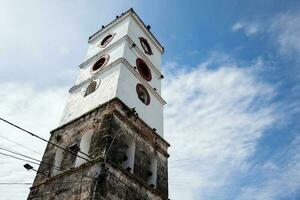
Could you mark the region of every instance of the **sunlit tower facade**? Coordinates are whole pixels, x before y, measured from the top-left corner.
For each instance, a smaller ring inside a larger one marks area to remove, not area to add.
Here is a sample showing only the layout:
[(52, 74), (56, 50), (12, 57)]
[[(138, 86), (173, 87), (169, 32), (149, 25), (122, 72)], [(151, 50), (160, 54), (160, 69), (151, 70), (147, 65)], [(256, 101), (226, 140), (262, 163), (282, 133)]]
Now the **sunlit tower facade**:
[(168, 199), (168, 154), (167, 150), (170, 145), (163, 139), (163, 108), (166, 103), (161, 96), (161, 81), (164, 77), (161, 72), (161, 56), (165, 50), (150, 30), (150, 26), (146, 26), (133, 9), (130, 9), (89, 37), (87, 54), (84, 62), (79, 65), (79, 73), (75, 85), (71, 87), (65, 108), (58, 128), (53, 130), (44, 154), (43, 159), (27, 199), (59, 200), (63, 199), (74, 200), (100, 199), (111, 200), (125, 200), (151, 199), (155, 200)]

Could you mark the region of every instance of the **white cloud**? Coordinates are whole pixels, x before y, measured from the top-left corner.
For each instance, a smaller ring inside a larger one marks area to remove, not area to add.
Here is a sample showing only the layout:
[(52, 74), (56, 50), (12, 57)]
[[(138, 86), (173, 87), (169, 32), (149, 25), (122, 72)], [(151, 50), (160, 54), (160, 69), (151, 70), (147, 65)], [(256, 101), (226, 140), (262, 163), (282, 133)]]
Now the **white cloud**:
[[(12, 0), (7, 1), (0, 0), (0, 25), (1, 29), (0, 34), (0, 81), (34, 81), (47, 87), (55, 85), (70, 84), (75, 77), (65, 77), (65, 79), (61, 79), (58, 72), (62, 72), (65, 70), (76, 69), (79, 64), (84, 61), (84, 56), (88, 45), (87, 41), (88, 37), (100, 28), (102, 24), (105, 24), (114, 18), (116, 14), (123, 12), (132, 5), (137, 3), (130, 1), (123, 1), (115, 4), (108, 0), (87, 2), (79, 0), (69, 1), (65, 1), (55, 0), (49, 1), (28, 0), (24, 1)], [(13, 74), (13, 76), (7, 76), (7, 74)], [(102, 8), (99, 13), (99, 8)]]
[(187, 200), (206, 199), (223, 199), (227, 188), (234, 186), (235, 178), (238, 174), (245, 173), (248, 167), (247, 159), (254, 153), (257, 142), (265, 130), (276, 121), (275, 109), (270, 102), (276, 93), (274, 87), (258, 80), (258, 69), (262, 64), (261, 60), (250, 66), (243, 66), (226, 55), (214, 54), (211, 58), (190, 71), (172, 73), (168, 74), (163, 90), (168, 103), (166, 107), (165, 118), (165, 132), (166, 138), (171, 144), (170, 155), (170, 189), (171, 199), (183, 199)]
[[(197, 199), (212, 194), (213, 190), (230, 185), (234, 180), (232, 175), (248, 168), (245, 159), (255, 151), (255, 143), (265, 129), (274, 122), (273, 107), (267, 104), (276, 91), (270, 86), (260, 82), (255, 78), (257, 68), (261, 65), (261, 60), (252, 66), (240, 69), (230, 56), (214, 53), (212, 57), (191, 71), (180, 71), (175, 69), (180, 69), (173, 61), (168, 64), (171, 69), (177, 72), (168, 74), (164, 89), (168, 102), (166, 113), (166, 138), (172, 145), (171, 151), (170, 174), (170, 193), (172, 199)], [(39, 134), (45, 138), (49, 138), (49, 130), (56, 127), (64, 105), (67, 88), (60, 88), (41, 90), (36, 89), (33, 85), (21, 83), (0, 84), (0, 110), (1, 116)], [(0, 161), (4, 167), (0, 174), (1, 180), (9, 182), (32, 182), (35, 174), (27, 172), (21, 166), (25, 163), (1, 157)], [(0, 125), (1, 135), (17, 141), (42, 153), (46, 144), (2, 123)], [(0, 193), (5, 194), (4, 199), (24, 199), (28, 193), (28, 186), (18, 188), (18, 193), (15, 193), (15, 188), (0, 187)], [(0, 144), (28, 154), (27, 150), (17, 147), (0, 138)], [(209, 66), (219, 64), (217, 69), (211, 70)], [(30, 154), (39, 159), (41, 155)]]
[(293, 54), (299, 57), (300, 53), (300, 14), (298, 13), (293, 14), (287, 13), (286, 14), (282, 14), (272, 19), (272, 21), (270, 29), (271, 33), (274, 35), (275, 43), (278, 44), (279, 48), (279, 52), (285, 54)]
[(239, 22), (235, 23), (232, 27), (232, 31), (236, 32), (237, 31), (243, 28), (243, 25)]
[(264, 177), (265, 175), (264, 181), (258, 181), (253, 185), (247, 186), (242, 188), (240, 196), (237, 198), (240, 200), (267, 200), (282, 199), (299, 192), (300, 184), (300, 158), (299, 154), (300, 150), (300, 136), (294, 140), (292, 144), (287, 147), (288, 149), (287, 153), (281, 154), (281, 157), (277, 158), (276, 161), (281, 161), (281, 165), (279, 166), (271, 164), (267, 161), (266, 163), (267, 167), (263, 171)]
[[(67, 88), (61, 88), (47, 89), (42, 91), (35, 88), (32, 84), (16, 83), (6, 83), (4, 84), (0, 84), (0, 109), (1, 117), (11, 121), (23, 127), (36, 133), (46, 139), (50, 137), (49, 131), (57, 127), (58, 123), (65, 101)], [(27, 155), (40, 159), (44, 150), (46, 143), (39, 140), (0, 121), (0, 146), (7, 147)], [(35, 172), (28, 172), (22, 167), (26, 162), (16, 160), (0, 155), (1, 170), (0, 171), (0, 178), (1, 182), (32, 182), (35, 176)], [(25, 199), (28, 194), (30, 185), (21, 185), (17, 186), (13, 185), (8, 186), (2, 185), (0, 187), (1, 199), (10, 200), (18, 200)], [(34, 150), (42, 154), (37, 154), (12, 143), (3, 138), (4, 137), (21, 144)], [(2, 149), (0, 152), (4, 152)]]
[(256, 34), (260, 31), (261, 28), (258, 23), (241, 22), (236, 22), (232, 27), (231, 29), (233, 32), (242, 31), (248, 36), (252, 36)]

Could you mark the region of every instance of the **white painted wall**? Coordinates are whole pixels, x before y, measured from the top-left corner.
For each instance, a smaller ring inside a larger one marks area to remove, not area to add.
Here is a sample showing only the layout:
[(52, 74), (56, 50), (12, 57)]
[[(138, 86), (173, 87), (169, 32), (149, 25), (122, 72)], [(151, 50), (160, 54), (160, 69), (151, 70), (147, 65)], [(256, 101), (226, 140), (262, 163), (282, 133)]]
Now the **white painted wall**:
[[(87, 162), (84, 158), (88, 159), (89, 150), (90, 148), (91, 140), (93, 135), (93, 131), (92, 130), (88, 130), (82, 137), (80, 143), (80, 151), (82, 151), (77, 153), (80, 157), (77, 156), (76, 159), (75, 163), (75, 167), (79, 166)], [(85, 155), (86, 154), (88, 155)]]
[(65, 150), (58, 148), (57, 149), (55, 155), (54, 161), (54, 165), (52, 167), (52, 176), (54, 176), (58, 174), (59, 174), (61, 169), (60, 168), (63, 157), (63, 151)]
[(125, 170), (128, 166), (129, 167), (131, 168), (130, 172), (133, 173), (134, 167), (135, 150), (136, 144), (135, 146), (135, 141), (133, 137), (127, 136), (125, 140), (125, 142), (128, 146), (127, 150), (126, 151), (126, 155), (128, 158), (127, 160), (122, 163), (122, 166)]
[[(85, 84), (71, 93), (68, 98), (67, 103), (60, 124), (60, 126), (76, 118), (101, 104), (106, 102), (117, 96), (120, 99), (129, 107), (136, 107), (139, 117), (145, 121), (151, 128), (156, 128), (158, 133), (163, 137), (163, 104), (149, 91), (151, 100), (150, 105), (145, 105), (138, 99), (136, 91), (136, 84), (140, 82), (131, 71), (128, 70), (124, 64), (120, 63), (115, 66), (108, 67), (106, 71), (100, 73), (97, 78), (101, 79), (101, 83), (94, 93), (84, 97), (85, 90), (89, 83)], [(139, 48), (143, 51), (138, 37), (143, 37), (147, 39), (151, 46), (153, 53), (153, 55), (144, 54), (157, 69), (160, 69), (161, 61), (161, 54), (157, 46), (156, 47), (149, 36), (131, 15), (129, 15), (95, 38), (88, 47), (87, 59), (103, 50), (107, 52), (110, 56), (109, 62), (105, 65), (107, 66), (120, 58), (126, 59), (132, 66), (136, 66), (136, 58), (139, 57), (133, 48), (131, 50), (128, 42), (125, 38), (126, 35), (134, 41)], [(95, 58), (92, 62), (81, 68), (75, 85), (78, 85), (92, 77), (90, 69), (97, 60)], [(161, 92), (161, 81), (155, 72), (150, 68), (152, 73), (152, 80), (148, 82), (151, 87), (156, 89), (159, 95)], [(113, 39), (107, 47), (103, 49), (97, 46), (108, 33), (116, 33)]]
[[(91, 69), (101, 56), (97, 58), (96, 58), (84, 67), (80, 68), (78, 76), (76, 82), (76, 84), (79, 84), (89, 78), (92, 77)], [(124, 41), (117, 46), (106, 53), (105, 54), (109, 55), (109, 59), (105, 66), (109, 65), (119, 58), (122, 58), (124, 54), (125, 45), (125, 41)]]
[[(136, 53), (134, 49), (130, 49), (130, 43), (129, 45), (128, 41), (124, 47), (124, 56), (123, 56), (131, 65), (132, 66), (136, 66), (136, 59), (138, 58), (142, 58), (148, 65), (151, 71), (152, 76), (152, 80), (151, 81), (147, 81), (151, 86), (152, 88), (156, 88), (158, 93), (161, 94), (161, 79), (158, 78), (160, 78), (154, 71), (151, 67), (149, 63)], [(139, 73), (137, 69), (135, 70)]]
[(62, 125), (74, 119), (91, 110), (99, 105), (108, 101), (116, 96), (117, 85), (118, 81), (119, 73), (121, 65), (119, 64), (109, 69), (103, 73), (98, 76), (97, 78), (100, 83), (96, 90), (88, 96), (84, 96), (86, 88), (88, 87), (89, 83), (84, 84), (83, 86), (74, 91), (69, 94), (65, 108), (60, 123)]
[(141, 50), (143, 50), (139, 40), (139, 37), (143, 37), (146, 38), (151, 47), (153, 54), (154, 55), (151, 55), (145, 54), (152, 63), (160, 70), (161, 66), (161, 54), (157, 47), (154, 44), (148, 35), (138, 24), (134, 18), (130, 18), (129, 29), (128, 35)]
[(105, 47), (107, 47), (126, 35), (127, 35), (129, 27), (129, 18), (124, 18), (123, 20), (118, 22), (115, 26), (113, 26), (109, 29), (108, 29), (99, 35), (100, 36), (94, 39), (89, 45), (86, 57), (86, 60), (96, 54), (102, 50), (104, 49), (97, 46), (101, 43), (101, 42), (103, 38), (105, 38), (108, 34), (112, 33), (116, 33), (116, 34), (111, 42)]
[(147, 181), (148, 185), (149, 185), (153, 184), (156, 188), (157, 176), (157, 162), (158, 164), (157, 158), (153, 156), (151, 159), (151, 163), (149, 169), (150, 172), (151, 170), (152, 176), (149, 176)]
[(144, 120), (150, 127), (155, 128), (156, 128), (158, 133), (162, 136), (163, 136), (163, 104), (154, 96), (153, 96), (151, 92), (149, 92), (150, 98), (151, 100), (149, 105), (146, 105), (142, 102), (139, 99), (136, 92), (136, 87), (137, 83), (140, 83), (138, 79), (124, 66), (121, 68), (117, 89), (117, 97), (119, 97), (125, 104), (131, 108), (136, 106), (136, 110), (140, 118)]

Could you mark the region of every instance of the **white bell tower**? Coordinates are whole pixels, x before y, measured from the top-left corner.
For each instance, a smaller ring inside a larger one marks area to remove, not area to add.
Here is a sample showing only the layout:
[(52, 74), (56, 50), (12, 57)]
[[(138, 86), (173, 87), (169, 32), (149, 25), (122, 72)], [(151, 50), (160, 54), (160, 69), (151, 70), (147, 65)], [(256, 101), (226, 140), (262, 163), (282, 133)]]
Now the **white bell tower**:
[(69, 91), (67, 102), (59, 127), (51, 131), (50, 141), (45, 149), (43, 158), (28, 196), (28, 200), (38, 199), (65, 200), (75, 199), (86, 200), (90, 199), (121, 200), (135, 200), (139, 199), (152, 200), (168, 200), (168, 149), (170, 145), (163, 137), (163, 107), (166, 103), (161, 96), (161, 81), (163, 77), (160, 71), (161, 59), (163, 48), (150, 31), (150, 26), (146, 26), (131, 8), (89, 38), (89, 46), (85, 60), (79, 67), (79, 74), (75, 84)]
[(161, 136), (163, 136), (163, 107), (166, 103), (161, 96), (161, 80), (163, 77), (160, 70), (161, 66), (161, 59), (164, 49), (150, 31), (150, 26), (146, 26), (131, 8), (130, 10), (117, 17), (114, 21), (105, 26), (89, 38), (89, 45), (85, 61), (79, 65), (79, 74), (75, 85), (69, 91), (67, 103), (59, 125), (63, 125), (73, 120), (78, 118), (90, 110), (115, 98), (119, 99), (129, 107), (134, 108), (140, 118)]

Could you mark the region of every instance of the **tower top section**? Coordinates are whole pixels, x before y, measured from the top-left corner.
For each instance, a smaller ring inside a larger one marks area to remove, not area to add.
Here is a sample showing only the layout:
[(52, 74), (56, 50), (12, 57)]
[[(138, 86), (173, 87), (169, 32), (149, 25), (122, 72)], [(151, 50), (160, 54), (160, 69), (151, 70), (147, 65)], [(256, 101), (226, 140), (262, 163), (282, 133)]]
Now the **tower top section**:
[(79, 65), (79, 73), (75, 85), (69, 90), (70, 94), (61, 120), (60, 125), (65, 124), (79, 117), (100, 105), (105, 103), (115, 98), (119, 99), (127, 106), (135, 110), (136, 114), (148, 125), (159, 134), (163, 137), (163, 106), (167, 103), (161, 96), (161, 81), (164, 77), (161, 72), (161, 59), (164, 49), (150, 31), (150, 26), (146, 26), (132, 9), (131, 9), (118, 16), (114, 20), (90, 37), (89, 37), (87, 54), (83, 63)]
[(115, 20), (112, 21), (106, 25), (103, 25), (100, 30), (97, 31), (97, 32), (90, 36), (88, 42), (90, 43), (99, 37), (103, 32), (107, 31), (117, 24), (118, 23), (119, 23), (123, 20), (129, 16), (132, 16), (135, 21), (136, 19), (136, 21), (148, 36), (152, 41), (155, 46), (159, 49), (162, 54), (164, 53), (164, 48), (154, 35), (153, 35), (151, 31), (150, 32), (151, 27), (150, 25), (146, 25), (137, 14), (132, 7), (130, 9), (124, 12), (119, 16), (116, 16)]

